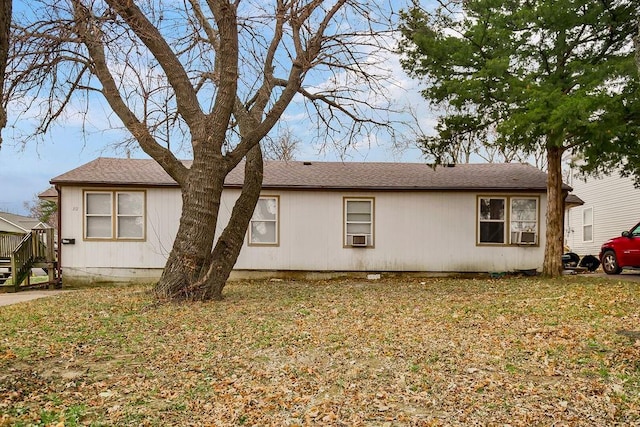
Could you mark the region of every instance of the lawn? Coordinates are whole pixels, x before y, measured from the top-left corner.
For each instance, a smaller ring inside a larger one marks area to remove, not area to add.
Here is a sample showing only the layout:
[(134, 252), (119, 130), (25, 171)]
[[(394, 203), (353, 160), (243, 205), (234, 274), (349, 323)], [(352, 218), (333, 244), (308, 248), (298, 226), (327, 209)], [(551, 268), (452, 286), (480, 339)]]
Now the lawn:
[[(32, 285), (44, 283), (48, 283), (48, 276), (44, 275), (39, 275), (41, 276), (31, 276), (30, 281)], [(13, 285), (13, 278), (7, 278), (4, 283), (0, 284), (1, 286), (6, 287), (12, 287)], [(26, 281), (22, 283), (22, 287), (23, 286), (25, 285)]]
[(254, 281), (229, 284), (224, 302), (155, 306), (146, 286), (108, 286), (82, 290), (0, 309), (0, 425), (235, 426), (241, 425), (452, 426), (472, 425), (549, 426), (640, 425), (640, 284), (578, 276), (552, 280), (533, 278), (470, 280), (438, 279), (398, 279), (334, 281)]

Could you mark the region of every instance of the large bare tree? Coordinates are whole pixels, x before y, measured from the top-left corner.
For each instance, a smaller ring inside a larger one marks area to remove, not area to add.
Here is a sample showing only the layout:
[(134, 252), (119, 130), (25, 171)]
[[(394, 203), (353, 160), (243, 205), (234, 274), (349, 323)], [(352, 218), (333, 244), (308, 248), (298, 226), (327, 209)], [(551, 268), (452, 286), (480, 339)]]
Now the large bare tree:
[[(11, 26), (12, 8), (12, 0), (2, 0), (0, 4), (0, 100), (4, 98), (4, 92), (5, 72), (8, 59), (10, 30)], [(0, 106), (0, 147), (2, 143), (2, 137), (1, 132), (7, 122), (7, 114), (5, 105), (3, 102)]]
[[(82, 96), (88, 113), (97, 98), (103, 98), (131, 135), (133, 140), (177, 182), (182, 192), (182, 213), (175, 241), (161, 278), (154, 289), (160, 299), (181, 300), (221, 299), (222, 290), (239, 253), (245, 233), (261, 189), (263, 164), (260, 142), (271, 130), (295, 97), (304, 101), (307, 109), (318, 121), (317, 135), (346, 141), (389, 125), (381, 112), (388, 108), (379, 98), (387, 81), (379, 54), (387, 49), (389, 11), (381, 10), (374, 3), (351, 0), (234, 0), (133, 1), (129, 0), (30, 0), (30, 12), (22, 15), (15, 27), (16, 48), (11, 54), (9, 96), (22, 101), (24, 109), (40, 108), (38, 132), (44, 132), (63, 114), (68, 106)], [(244, 167), (245, 183), (230, 220), (218, 239), (214, 242), (224, 178), (235, 167)], [(187, 144), (193, 160), (188, 164), (177, 159), (175, 139)], [(375, 101), (368, 95), (374, 91), (377, 95)]]
[(275, 138), (265, 138), (262, 145), (265, 154), (265, 158), (269, 160), (278, 160), (287, 162), (295, 160), (296, 152), (299, 148), (300, 142), (300, 138), (296, 137), (293, 132), (289, 127), (284, 127), (279, 129)]

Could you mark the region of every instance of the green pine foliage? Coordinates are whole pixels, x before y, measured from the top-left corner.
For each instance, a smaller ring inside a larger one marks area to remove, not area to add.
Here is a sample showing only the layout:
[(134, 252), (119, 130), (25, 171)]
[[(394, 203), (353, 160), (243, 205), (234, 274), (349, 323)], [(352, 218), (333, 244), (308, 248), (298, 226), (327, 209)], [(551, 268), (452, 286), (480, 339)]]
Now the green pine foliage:
[(483, 143), (516, 149), (524, 153), (542, 152), (551, 148), (567, 151), (583, 159), (585, 172), (609, 171), (621, 165), (626, 173), (640, 172), (640, 79), (635, 60), (634, 37), (638, 35), (640, 9), (635, 0), (468, 0), (443, 3), (433, 11), (422, 8), (418, 2), (402, 14), (402, 34), (401, 49), (403, 66), (411, 75), (424, 80), (423, 95), (440, 114), (436, 135), (424, 139), (424, 151), (442, 163), (461, 138), (475, 138)]

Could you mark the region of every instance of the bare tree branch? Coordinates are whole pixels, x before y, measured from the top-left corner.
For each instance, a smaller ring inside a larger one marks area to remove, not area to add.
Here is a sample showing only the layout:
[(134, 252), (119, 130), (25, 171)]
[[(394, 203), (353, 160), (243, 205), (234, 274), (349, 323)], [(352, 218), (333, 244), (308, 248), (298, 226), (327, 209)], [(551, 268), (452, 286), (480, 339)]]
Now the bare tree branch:
[(190, 126), (195, 126), (202, 118), (203, 113), (200, 109), (196, 94), (186, 73), (181, 63), (173, 53), (171, 48), (155, 26), (151, 23), (137, 6), (131, 0), (105, 0), (110, 7), (125, 20), (154, 56), (164, 71), (170, 84), (175, 90), (178, 109), (181, 115)]
[(99, 79), (103, 86), (102, 92), (114, 111), (120, 118), (145, 151), (161, 164), (170, 175), (179, 183), (183, 183), (186, 175), (185, 167), (173, 155), (170, 151), (157, 144), (144, 123), (140, 122), (133, 112), (129, 109), (122, 98), (108, 66), (99, 29), (93, 26), (90, 11), (77, 0), (73, 0), (76, 23), (76, 30), (79, 36), (84, 42), (93, 60), (93, 71)]
[[(393, 136), (393, 124), (383, 118), (391, 113), (387, 88), (393, 86), (382, 54), (390, 53), (388, 12), (375, 3), (346, 0), (327, 2), (320, 0), (199, 0), (134, 2), (130, 0), (30, 0), (31, 9), (14, 28), (15, 47), (10, 54), (8, 96), (20, 105), (21, 113), (40, 119), (36, 134), (43, 134), (81, 99), (85, 105), (79, 111), (86, 119), (100, 94), (131, 136), (118, 143), (128, 149), (133, 142), (160, 164), (182, 189), (182, 211), (178, 231), (163, 274), (156, 288), (158, 295), (168, 298), (218, 298), (243, 242), (245, 230), (260, 192), (262, 154), (259, 143), (272, 132), (290, 105), (299, 100), (298, 109), (312, 113), (310, 130), (342, 151), (379, 129)], [(225, 176), (244, 159), (246, 180), (229, 224), (234, 224), (214, 246)], [(283, 151), (282, 158), (292, 158), (296, 138), (285, 136)], [(186, 152), (193, 160), (188, 168), (176, 156)]]
[(0, 148), (2, 144), (2, 131), (7, 123), (7, 117), (6, 104), (4, 101), (4, 94), (5, 72), (7, 67), (9, 48), (9, 40), (11, 24), (12, 8), (12, 0), (3, 0), (0, 4), (0, 101), (3, 101), (0, 105)]

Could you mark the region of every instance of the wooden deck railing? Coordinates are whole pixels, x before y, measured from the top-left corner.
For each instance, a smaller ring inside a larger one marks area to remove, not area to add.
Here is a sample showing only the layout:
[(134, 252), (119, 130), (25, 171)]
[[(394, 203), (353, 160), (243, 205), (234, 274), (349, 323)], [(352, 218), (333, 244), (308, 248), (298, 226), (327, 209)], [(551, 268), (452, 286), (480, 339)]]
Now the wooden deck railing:
[[(23, 281), (27, 280), (27, 285), (30, 284), (28, 279), (35, 264), (48, 268), (50, 281), (54, 280), (54, 264), (55, 260), (54, 239), (53, 229), (36, 229), (22, 236), (18, 236), (20, 239), (16, 245), (16, 239), (3, 239), (1, 240), (6, 246), (10, 256), (11, 274), (15, 290), (18, 291)], [(12, 247), (8, 246), (13, 243)]]
[(0, 236), (0, 258), (10, 258), (13, 251), (19, 245), (21, 241), (24, 237), (24, 235), (4, 234)]
[(34, 253), (36, 251), (32, 248), (34, 240), (34, 234), (28, 232), (11, 255), (11, 268), (14, 288), (18, 289), (20, 285), (27, 277), (31, 271), (31, 267), (34, 261), (33, 251)]

